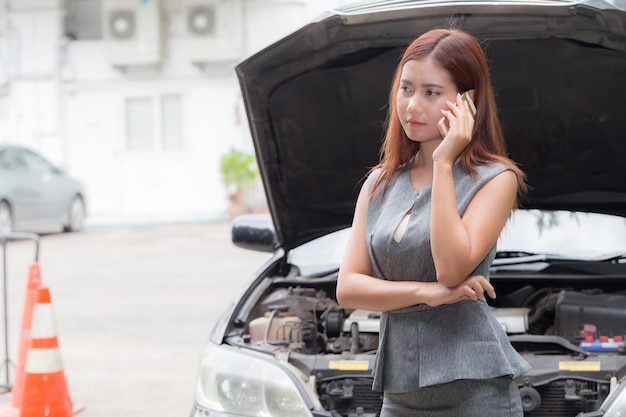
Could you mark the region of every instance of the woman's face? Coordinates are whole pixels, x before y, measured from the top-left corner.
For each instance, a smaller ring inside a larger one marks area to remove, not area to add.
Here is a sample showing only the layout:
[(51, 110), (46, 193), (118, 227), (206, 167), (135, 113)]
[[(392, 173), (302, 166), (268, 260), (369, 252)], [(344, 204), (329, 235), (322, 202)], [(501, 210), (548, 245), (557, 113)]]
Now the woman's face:
[(411, 60), (406, 62), (402, 69), (400, 85), (396, 97), (397, 113), (404, 130), (410, 140), (421, 143), (441, 139), (437, 126), (438, 121), (442, 118), (441, 110), (448, 109), (446, 101), (455, 102), (458, 91), (449, 73), (433, 61), (429, 56), (419, 60)]

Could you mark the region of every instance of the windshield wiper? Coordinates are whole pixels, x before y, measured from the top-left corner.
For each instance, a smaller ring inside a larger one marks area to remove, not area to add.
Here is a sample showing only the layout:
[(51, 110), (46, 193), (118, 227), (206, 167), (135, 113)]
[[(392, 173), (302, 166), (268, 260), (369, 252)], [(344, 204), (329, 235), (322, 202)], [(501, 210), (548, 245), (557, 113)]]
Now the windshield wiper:
[(573, 262), (577, 262), (594, 263), (599, 262), (618, 263), (626, 258), (626, 254), (622, 252), (610, 253), (592, 257), (580, 257), (550, 254), (533, 253), (524, 251), (498, 251), (492, 264), (493, 266), (512, 265), (517, 265), (531, 263)]
[(548, 263), (556, 261), (561, 261), (582, 260), (580, 259), (573, 259), (570, 257), (558, 256), (560, 255), (532, 253), (523, 251), (498, 251), (492, 264), (493, 266), (510, 265), (516, 265), (530, 263)]

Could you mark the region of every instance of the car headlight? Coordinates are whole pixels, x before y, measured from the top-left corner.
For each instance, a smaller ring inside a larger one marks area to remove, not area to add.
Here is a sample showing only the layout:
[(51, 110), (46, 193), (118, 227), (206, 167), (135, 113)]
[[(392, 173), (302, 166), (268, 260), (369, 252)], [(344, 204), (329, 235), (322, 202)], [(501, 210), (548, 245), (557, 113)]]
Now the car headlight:
[(285, 371), (275, 364), (263, 358), (253, 356), (254, 352), (243, 352), (210, 343), (203, 355), (196, 386), (196, 401), (200, 406), (209, 410), (243, 416), (258, 417), (295, 417), (302, 416), (310, 417), (311, 413), (302, 398), (295, 383)]

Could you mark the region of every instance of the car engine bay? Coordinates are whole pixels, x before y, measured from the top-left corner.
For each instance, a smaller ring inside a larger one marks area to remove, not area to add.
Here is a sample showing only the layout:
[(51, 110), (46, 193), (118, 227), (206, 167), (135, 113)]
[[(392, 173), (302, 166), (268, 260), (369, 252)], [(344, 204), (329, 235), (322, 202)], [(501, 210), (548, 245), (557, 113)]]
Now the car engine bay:
[[(610, 391), (612, 384), (626, 375), (626, 291), (614, 280), (577, 279), (575, 287), (562, 285), (573, 281), (562, 276), (538, 280), (509, 279), (498, 279), (497, 274), (491, 278), (498, 293), (497, 302), (488, 300), (497, 319), (509, 336), (513, 345), (534, 368), (517, 380), (526, 417), (572, 417), (580, 412), (597, 410)], [(378, 416), (382, 405), (382, 394), (371, 390), (371, 373), (378, 342), (380, 313), (371, 311), (342, 309), (334, 297), (336, 273), (323, 277), (305, 277), (275, 278), (261, 291), (256, 303), (248, 309), (245, 320), (240, 320), (237, 331), (228, 338), (229, 343), (268, 353), (295, 366), (315, 389), (322, 407), (334, 417), (343, 416), (373, 417)]]

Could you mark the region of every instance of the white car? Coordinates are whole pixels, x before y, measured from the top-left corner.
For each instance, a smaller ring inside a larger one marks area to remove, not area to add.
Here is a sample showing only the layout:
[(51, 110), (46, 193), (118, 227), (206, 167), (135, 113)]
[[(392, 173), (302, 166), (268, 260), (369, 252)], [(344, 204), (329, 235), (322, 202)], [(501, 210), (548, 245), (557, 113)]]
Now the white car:
[(83, 229), (86, 216), (86, 198), (85, 189), (82, 183), (55, 166), (40, 155), (29, 149), (20, 146), (10, 145), (0, 145), (0, 234), (5, 234), (16, 231), (47, 231), (58, 229), (67, 232), (75, 232)]
[(372, 369), (378, 344), (380, 315), (376, 312), (341, 308), (335, 297), (338, 269), (362, 179), (378, 163), (393, 72), (406, 46), (419, 35), (436, 27), (454, 26), (472, 33), (483, 43), (488, 60), (504, 134), (511, 157), (527, 173), (530, 192), (503, 232), (490, 276), (498, 296), (488, 302), (514, 346), (533, 368), (517, 380), (525, 417), (575, 417), (578, 413), (598, 410), (618, 381), (626, 376), (626, 144), (626, 119), (622, 102), (626, 92), (626, 10), (605, 0), (502, 0), (370, 1), (335, 9), (239, 64), (237, 69), (270, 215), (240, 217), (233, 222), (232, 234), (235, 245), (274, 253), (241, 295), (233, 301), (214, 328), (200, 362), (191, 417), (376, 417), (380, 413), (383, 393), (372, 391)]

